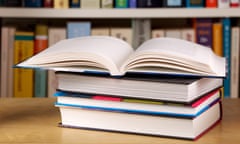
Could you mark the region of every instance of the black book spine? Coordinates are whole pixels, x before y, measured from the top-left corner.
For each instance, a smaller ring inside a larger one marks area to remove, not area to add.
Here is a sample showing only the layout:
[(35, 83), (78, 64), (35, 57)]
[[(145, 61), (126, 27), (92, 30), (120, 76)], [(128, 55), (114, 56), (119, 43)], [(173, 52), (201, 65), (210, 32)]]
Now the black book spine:
[(140, 8), (153, 8), (162, 7), (163, 3), (163, 0), (138, 0), (137, 3), (137, 7)]

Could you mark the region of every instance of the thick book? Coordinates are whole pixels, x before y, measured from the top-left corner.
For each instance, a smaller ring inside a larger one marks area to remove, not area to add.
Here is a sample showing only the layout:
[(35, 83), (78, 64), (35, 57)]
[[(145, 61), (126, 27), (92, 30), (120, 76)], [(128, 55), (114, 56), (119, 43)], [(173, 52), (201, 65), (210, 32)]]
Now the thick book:
[(119, 78), (104, 76), (95, 75), (91, 74), (90, 75), (75, 73), (57, 72), (56, 75), (58, 80), (58, 84), (57, 89), (64, 91), (75, 92), (79, 92), (93, 94), (97, 94), (127, 97), (130, 98), (137, 98), (157, 100), (161, 100), (181, 102), (190, 102), (209, 92), (222, 86), (223, 84), (223, 79), (219, 78), (190, 78), (180, 77), (178, 78), (170, 76), (160, 76), (156, 77), (144, 76), (143, 75), (139, 76), (134, 74), (133, 75), (129, 75)]
[(111, 111), (142, 114), (159, 115), (173, 117), (185, 117), (192, 118), (198, 116), (206, 110), (213, 104), (220, 100), (220, 90), (214, 90), (193, 102), (189, 104), (182, 104), (170, 102), (158, 101), (138, 99), (134, 99), (108, 96), (104, 95), (94, 95), (79, 93), (73, 93), (58, 91), (54, 94), (57, 98), (56, 105), (82, 107), (101, 110), (106, 110)]
[(60, 109), (61, 117), (61, 126), (65, 127), (86, 129), (99, 130), (117, 132), (130, 133), (134, 134), (151, 135), (158, 136), (179, 138), (186, 139), (195, 140), (200, 137), (219, 122), (221, 119), (221, 102), (216, 102), (218, 103), (214, 104), (201, 114), (193, 118), (185, 118), (171, 117), (152, 115), (135, 114), (131, 113), (121, 112), (105, 111), (96, 109), (92, 109), (81, 107), (68, 106), (56, 105)]
[(128, 72), (136, 73), (155, 74), (183, 75), (198, 76), (202, 76), (225, 77), (225, 58), (215, 55), (212, 49), (185, 40), (173, 38), (155, 38), (145, 41), (135, 52), (132, 47), (126, 42), (117, 38), (106, 36), (85, 36), (87, 37), (82, 37), (63, 40), (59, 42), (38, 54), (16, 65), (16, 67), (35, 68), (53, 69), (57, 71), (87, 72), (109, 73), (113, 76), (121, 76)]

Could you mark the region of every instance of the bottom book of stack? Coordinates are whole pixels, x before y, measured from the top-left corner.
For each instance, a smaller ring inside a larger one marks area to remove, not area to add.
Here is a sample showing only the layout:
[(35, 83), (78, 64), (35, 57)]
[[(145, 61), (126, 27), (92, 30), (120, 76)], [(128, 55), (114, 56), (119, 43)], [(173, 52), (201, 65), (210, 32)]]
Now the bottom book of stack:
[(221, 93), (219, 88), (208, 93), (191, 103), (186, 104), (182, 104), (170, 102), (164, 102), (148, 100), (134, 99), (124, 101), (122, 98), (99, 95), (94, 95), (79, 93), (74, 93), (58, 91), (55, 95), (57, 99), (55, 106), (59, 107), (61, 115), (61, 126), (66, 127), (86, 129), (109, 131), (118, 132), (138, 134), (159, 136), (179, 138), (195, 140), (201, 136), (221, 120), (222, 113), (221, 102)]

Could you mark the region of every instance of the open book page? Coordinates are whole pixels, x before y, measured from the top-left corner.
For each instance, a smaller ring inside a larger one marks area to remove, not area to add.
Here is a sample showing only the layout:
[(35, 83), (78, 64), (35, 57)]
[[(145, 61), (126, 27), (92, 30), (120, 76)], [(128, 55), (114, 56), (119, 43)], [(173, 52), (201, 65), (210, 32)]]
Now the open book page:
[(162, 73), (163, 72), (172, 73), (170, 72), (177, 73), (192, 73), (206, 75), (225, 76), (225, 59), (217, 56), (213, 53), (211, 49), (198, 44), (179, 39), (173, 38), (156, 38), (149, 40), (142, 44), (130, 57), (123, 65), (121, 68), (121, 71), (127, 71), (158, 72)]
[(77, 71), (77, 69), (85, 68), (90, 69), (95, 67), (99, 69), (104, 69), (109, 72), (113, 75), (119, 75), (119, 67), (123, 62), (133, 51), (129, 44), (119, 39), (113, 37), (103, 36), (88, 36), (90, 37), (85, 37), (63, 40), (34, 56), (19, 64), (18, 66), (23, 67), (52, 67), (56, 70), (73, 71)]

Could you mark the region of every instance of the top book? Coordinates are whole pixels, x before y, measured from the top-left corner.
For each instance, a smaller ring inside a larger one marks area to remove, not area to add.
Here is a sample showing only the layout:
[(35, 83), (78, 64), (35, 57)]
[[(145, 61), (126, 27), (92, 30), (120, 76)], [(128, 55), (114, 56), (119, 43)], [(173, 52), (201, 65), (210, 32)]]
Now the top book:
[(154, 38), (146, 41), (135, 50), (126, 42), (117, 38), (106, 36), (88, 36), (63, 40), (62, 40), (45, 50), (18, 64), (16, 67), (52, 69), (58, 71), (85, 72), (109, 73), (113, 76), (120, 76), (124, 75), (128, 72), (154, 74), (161, 74), (193, 76), (221, 77), (225, 77), (226, 70), (225, 67), (225, 58), (217, 56), (213, 53), (212, 49), (195, 43), (180, 39), (163, 37), (165, 38)]

